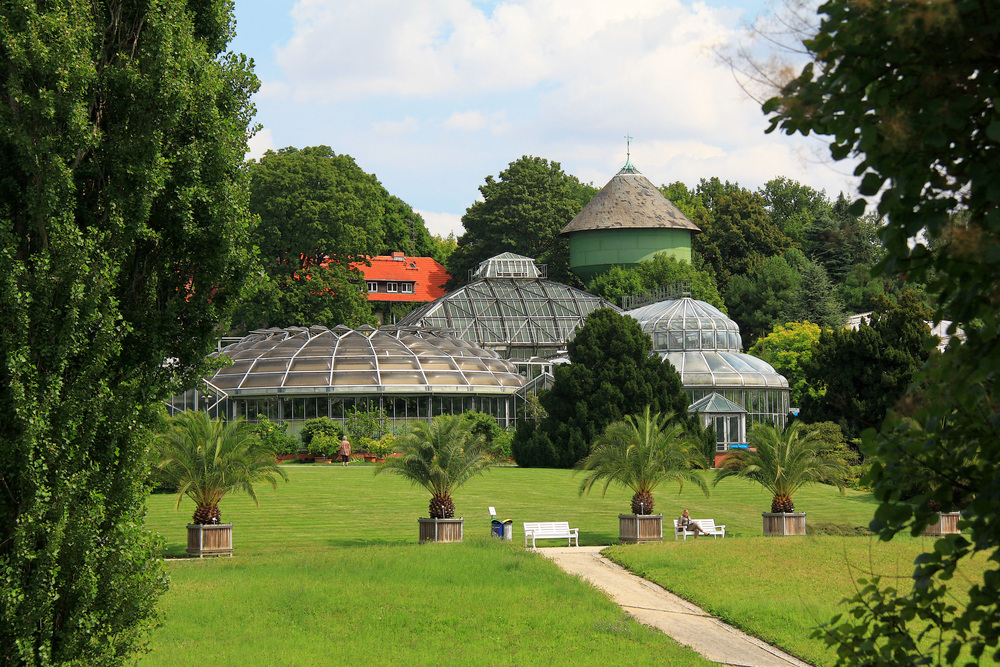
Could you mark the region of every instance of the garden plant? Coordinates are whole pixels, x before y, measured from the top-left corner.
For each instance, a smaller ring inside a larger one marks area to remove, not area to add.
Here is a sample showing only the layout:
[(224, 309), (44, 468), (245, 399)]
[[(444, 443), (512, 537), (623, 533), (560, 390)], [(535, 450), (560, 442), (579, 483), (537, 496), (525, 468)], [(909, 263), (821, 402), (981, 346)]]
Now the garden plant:
[(429, 422), (414, 422), (400, 441), (401, 457), (388, 459), (376, 470), (375, 474), (386, 472), (399, 475), (424, 488), (432, 494), (429, 506), (429, 516), (434, 519), (453, 518), (455, 509), (452, 493), (473, 477), (482, 473), (493, 465), (493, 460), (484, 449), (484, 437), (473, 433), (473, 423), (459, 416), (441, 415)]
[(161, 476), (177, 493), (175, 509), (179, 508), (182, 499), (187, 495), (197, 506), (191, 522), (203, 525), (220, 523), (221, 517), (218, 505), (226, 494), (234, 490), (243, 490), (259, 506), (259, 501), (254, 485), (265, 481), (275, 488), (279, 477), (287, 481), (287, 474), (277, 464), (273, 450), (263, 446), (253, 434), (247, 423), (239, 419), (227, 421), (213, 419), (204, 411), (186, 411), (170, 418), (168, 430), (157, 438), (156, 445), (157, 466)]
[(588, 493), (597, 482), (604, 481), (604, 495), (612, 483), (631, 489), (634, 493), (631, 502), (632, 513), (638, 515), (651, 515), (654, 508), (653, 490), (664, 481), (676, 481), (682, 489), (685, 482), (690, 482), (709, 495), (709, 489), (703, 477), (694, 471), (698, 468), (707, 468), (707, 462), (700, 451), (699, 443), (685, 434), (682, 424), (671, 422), (672, 414), (652, 413), (648, 405), (642, 415), (627, 415), (625, 420), (611, 423), (595, 441), (592, 451), (579, 465), (580, 469), (589, 473), (580, 485), (580, 494)]
[(801, 422), (795, 422), (783, 430), (769, 424), (759, 424), (752, 428), (749, 436), (751, 448), (744, 450), (733, 450), (717, 471), (713, 485), (717, 485), (721, 480), (735, 476), (758, 483), (773, 494), (771, 513), (792, 513), (796, 510), (791, 496), (806, 483), (821, 482), (832, 484), (843, 492), (850, 471), (842, 461), (819, 455), (825, 445), (819, 438), (816, 431), (808, 431)]

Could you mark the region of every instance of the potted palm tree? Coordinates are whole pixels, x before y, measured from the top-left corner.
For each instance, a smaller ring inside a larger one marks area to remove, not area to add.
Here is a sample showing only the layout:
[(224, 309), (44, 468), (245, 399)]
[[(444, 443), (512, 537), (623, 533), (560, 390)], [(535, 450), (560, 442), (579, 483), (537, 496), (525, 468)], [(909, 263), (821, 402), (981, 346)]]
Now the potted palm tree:
[(728, 477), (738, 477), (758, 483), (774, 495), (770, 512), (762, 513), (764, 535), (806, 535), (806, 513), (797, 513), (791, 496), (806, 483), (821, 482), (834, 484), (843, 492), (848, 471), (844, 462), (820, 456), (823, 445), (815, 432), (808, 431), (801, 422), (795, 422), (783, 430), (768, 424), (758, 424), (751, 430), (749, 438), (752, 449), (734, 451), (717, 471), (713, 486)]
[(474, 476), (481, 474), (492, 465), (492, 459), (484, 449), (484, 437), (472, 433), (472, 424), (459, 416), (441, 415), (429, 422), (415, 422), (398, 442), (397, 448), (402, 455), (396, 458), (388, 458), (375, 470), (375, 474), (386, 472), (399, 475), (424, 488), (432, 494), (429, 506), (429, 518), (419, 518), (419, 542), (461, 542), (463, 535), (463, 518), (454, 519), (455, 507), (451, 496), (454, 491)]
[(676, 481), (682, 489), (685, 482), (690, 482), (709, 494), (707, 483), (694, 469), (708, 467), (699, 445), (686, 435), (681, 424), (670, 422), (672, 415), (651, 414), (648, 405), (642, 415), (627, 416), (625, 420), (610, 424), (596, 440), (590, 454), (578, 464), (579, 469), (590, 472), (581, 483), (580, 494), (588, 493), (597, 482), (604, 480), (603, 496), (612, 482), (634, 491), (631, 503), (632, 514), (620, 514), (620, 542), (662, 541), (662, 514), (653, 514), (654, 507), (653, 490), (664, 481)]
[(261, 443), (246, 423), (239, 419), (227, 422), (211, 419), (206, 412), (192, 410), (181, 413), (170, 419), (167, 431), (158, 437), (155, 444), (155, 454), (160, 475), (177, 493), (176, 510), (185, 495), (195, 502), (196, 510), (188, 527), (188, 555), (232, 555), (232, 524), (222, 524), (218, 504), (227, 493), (233, 490), (243, 490), (260, 506), (253, 484), (266, 481), (275, 489), (278, 476), (287, 481), (287, 474), (278, 466), (273, 449)]

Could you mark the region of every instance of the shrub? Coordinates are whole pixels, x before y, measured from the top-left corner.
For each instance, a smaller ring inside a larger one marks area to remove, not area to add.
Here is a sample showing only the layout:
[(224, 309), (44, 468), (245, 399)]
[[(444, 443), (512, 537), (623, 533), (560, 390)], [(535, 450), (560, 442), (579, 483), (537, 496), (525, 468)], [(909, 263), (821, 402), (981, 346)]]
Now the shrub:
[(250, 430), (263, 446), (271, 451), (276, 455), (289, 454), (295, 454), (300, 448), (300, 441), (295, 437), (287, 434), (287, 425), (271, 422), (266, 416), (258, 415), (256, 424), (249, 425)]
[(340, 424), (325, 416), (319, 418), (307, 420), (300, 431), (299, 435), (304, 445), (310, 448), (314, 451), (319, 451), (313, 443), (315, 436), (319, 434), (323, 434), (336, 439), (338, 443), (343, 435), (343, 429)]

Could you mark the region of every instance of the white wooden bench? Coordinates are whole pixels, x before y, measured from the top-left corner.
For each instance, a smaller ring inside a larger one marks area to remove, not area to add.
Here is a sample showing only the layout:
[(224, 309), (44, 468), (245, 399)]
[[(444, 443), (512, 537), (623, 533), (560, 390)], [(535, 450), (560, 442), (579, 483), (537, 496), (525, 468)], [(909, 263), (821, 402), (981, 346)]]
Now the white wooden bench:
[[(692, 519), (692, 522), (697, 524), (701, 527), (705, 534), (711, 535), (716, 539), (720, 536), (725, 537), (725, 525), (716, 525), (714, 519)], [(685, 529), (680, 528), (678, 524), (678, 520), (674, 519), (675, 542), (680, 535), (685, 541), (688, 535), (698, 536), (698, 531), (689, 528)]]
[(532, 548), (536, 548), (535, 541), (538, 539), (567, 539), (567, 546), (572, 546), (572, 541), (576, 539), (576, 546), (579, 546), (578, 539), (578, 528), (570, 528), (568, 522), (524, 522), (525, 546), (527, 548), (529, 536), (532, 543)]

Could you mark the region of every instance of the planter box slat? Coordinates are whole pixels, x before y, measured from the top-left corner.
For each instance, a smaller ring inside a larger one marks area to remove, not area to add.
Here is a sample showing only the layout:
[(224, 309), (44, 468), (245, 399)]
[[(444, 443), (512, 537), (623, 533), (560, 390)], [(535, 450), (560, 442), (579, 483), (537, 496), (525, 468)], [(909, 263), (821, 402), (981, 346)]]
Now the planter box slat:
[(463, 538), (463, 532), (464, 518), (439, 519), (425, 518), (418, 518), (419, 528), (419, 543), (436, 542), (443, 543), (462, 542)]
[(939, 521), (925, 528), (924, 535), (935, 535), (956, 534), (960, 533), (958, 526), (958, 521), (961, 513), (957, 512), (944, 513), (938, 512)]
[(233, 524), (215, 524), (209, 525), (187, 524), (188, 532), (187, 554), (191, 556), (220, 555), (232, 556), (232, 530)]
[(763, 532), (765, 536), (785, 536), (806, 535), (806, 513), (762, 513), (763, 521)]
[(635, 543), (659, 541), (663, 540), (662, 524), (663, 514), (649, 515), (619, 514), (620, 530), (620, 541), (624, 543)]

